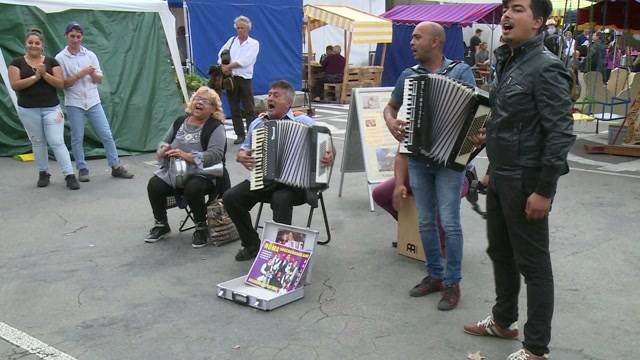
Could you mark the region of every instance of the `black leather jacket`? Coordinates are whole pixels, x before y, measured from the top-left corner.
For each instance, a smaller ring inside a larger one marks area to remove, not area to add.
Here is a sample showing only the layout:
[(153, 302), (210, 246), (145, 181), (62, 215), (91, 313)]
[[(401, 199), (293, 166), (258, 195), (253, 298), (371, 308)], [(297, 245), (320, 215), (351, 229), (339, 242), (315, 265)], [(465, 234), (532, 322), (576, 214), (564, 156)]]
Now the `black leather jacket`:
[(497, 58), (496, 81), (490, 95), (492, 114), (487, 126), (487, 152), (490, 162), (490, 172), (493, 175), (515, 176), (532, 185), (530, 190), (549, 198), (554, 197), (558, 177), (568, 172), (567, 155), (574, 141), (570, 94), (571, 78), (567, 70), (559, 59), (544, 48), (542, 33), (513, 51), (505, 45), (497, 49), (495, 53)]

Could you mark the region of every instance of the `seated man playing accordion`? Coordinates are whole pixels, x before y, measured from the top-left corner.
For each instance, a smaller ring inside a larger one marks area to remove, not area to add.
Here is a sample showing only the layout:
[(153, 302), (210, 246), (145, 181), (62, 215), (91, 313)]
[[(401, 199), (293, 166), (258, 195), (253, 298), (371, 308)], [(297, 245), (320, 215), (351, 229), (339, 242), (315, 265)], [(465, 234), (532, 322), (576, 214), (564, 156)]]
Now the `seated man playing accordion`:
[[(223, 197), (223, 201), (225, 208), (236, 227), (240, 236), (243, 248), (238, 252), (235, 258), (238, 262), (252, 259), (257, 255), (260, 244), (259, 237), (253, 226), (249, 212), (257, 202), (270, 202), (274, 221), (279, 223), (290, 224), (292, 220), (293, 206), (304, 204), (306, 200), (307, 189), (294, 187), (277, 182), (271, 182), (259, 190), (250, 190), (250, 180), (245, 180), (228, 190)], [(314, 125), (314, 120), (305, 115), (295, 116), (291, 109), (294, 100), (295, 92), (293, 87), (289, 82), (282, 80), (272, 83), (268, 93), (267, 102), (268, 109), (265, 115), (259, 117), (252, 122), (244, 142), (241, 145), (236, 159), (247, 169), (252, 170), (256, 164), (256, 159), (252, 153), (252, 146), (253, 130), (264, 127), (264, 122), (270, 120), (290, 120), (310, 126)], [(332, 146), (323, 155), (320, 163), (324, 166), (332, 166), (335, 156), (335, 150)]]

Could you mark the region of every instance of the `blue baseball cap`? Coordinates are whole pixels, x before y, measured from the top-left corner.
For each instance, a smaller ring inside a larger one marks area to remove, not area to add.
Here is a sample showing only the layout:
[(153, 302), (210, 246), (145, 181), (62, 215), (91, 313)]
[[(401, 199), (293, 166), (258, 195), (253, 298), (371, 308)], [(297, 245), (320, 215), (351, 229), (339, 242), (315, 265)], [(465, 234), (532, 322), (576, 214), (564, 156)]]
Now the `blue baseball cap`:
[(79, 23), (75, 21), (72, 21), (68, 23), (65, 30), (65, 35), (74, 30), (79, 31), (77, 32), (83, 33), (83, 31), (82, 27)]

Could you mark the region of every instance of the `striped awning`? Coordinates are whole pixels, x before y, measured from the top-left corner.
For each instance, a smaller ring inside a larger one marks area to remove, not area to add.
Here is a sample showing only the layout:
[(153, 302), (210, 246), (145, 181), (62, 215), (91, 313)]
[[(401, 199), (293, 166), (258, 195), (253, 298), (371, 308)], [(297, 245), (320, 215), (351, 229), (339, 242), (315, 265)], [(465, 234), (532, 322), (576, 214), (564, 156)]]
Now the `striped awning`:
[(312, 30), (327, 25), (332, 25), (343, 29), (352, 33), (352, 43), (356, 44), (379, 43), (392, 43), (392, 22), (386, 19), (345, 6), (305, 5), (304, 8), (304, 13), (308, 28)]
[(565, 9), (568, 11), (573, 10), (577, 10), (578, 6), (583, 7), (587, 6), (591, 4), (591, 0), (551, 0), (553, 8), (552, 12), (552, 16), (565, 16)]

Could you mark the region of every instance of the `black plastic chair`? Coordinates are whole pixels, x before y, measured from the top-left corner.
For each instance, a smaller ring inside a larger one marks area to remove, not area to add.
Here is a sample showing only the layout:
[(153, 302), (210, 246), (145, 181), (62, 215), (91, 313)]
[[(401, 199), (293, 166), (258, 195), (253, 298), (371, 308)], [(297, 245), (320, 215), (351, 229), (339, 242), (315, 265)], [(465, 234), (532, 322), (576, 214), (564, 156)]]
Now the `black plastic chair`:
[[(327, 241), (318, 241), (317, 243), (321, 245), (327, 245), (331, 240), (331, 233), (329, 224), (325, 205), (322, 192), (324, 190), (319, 190), (317, 191), (307, 191), (307, 198), (304, 204), (310, 205), (310, 208), (307, 222), (306, 227), (310, 227), (315, 209), (318, 208), (318, 204), (320, 204), (322, 211), (326, 233), (327, 233)], [(264, 202), (261, 202), (259, 206), (258, 213), (256, 217), (254, 228), (257, 230), (263, 226), (259, 224), (262, 213)]]

